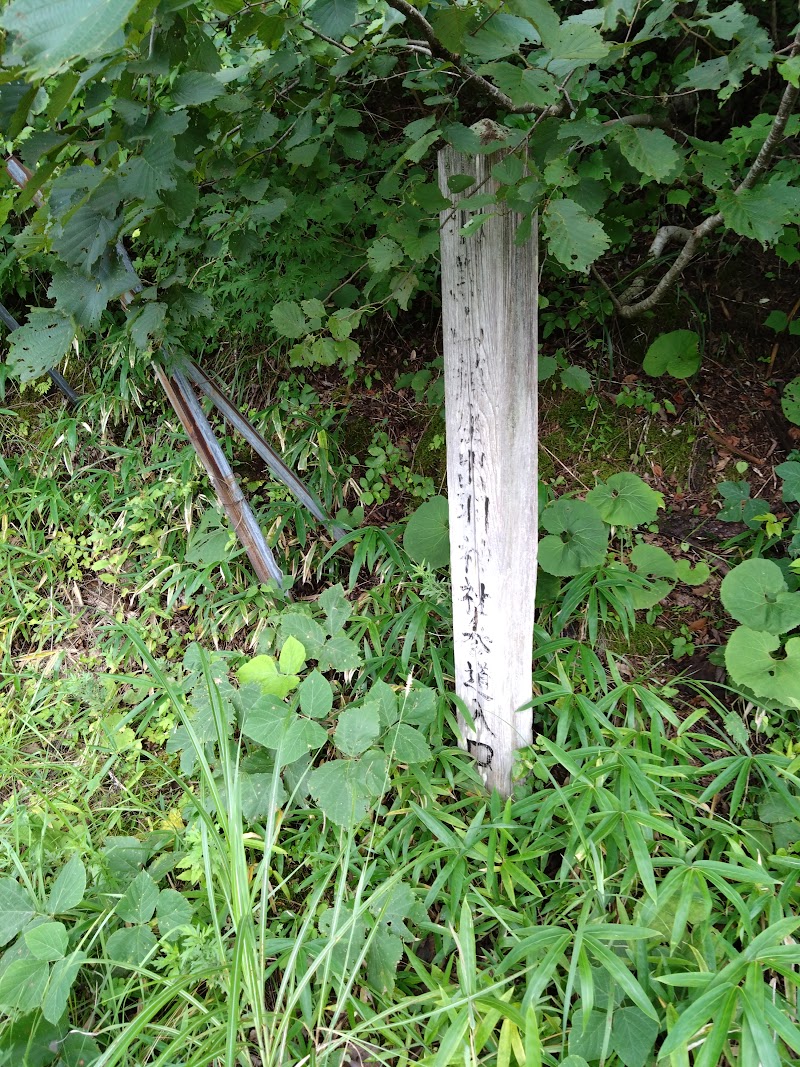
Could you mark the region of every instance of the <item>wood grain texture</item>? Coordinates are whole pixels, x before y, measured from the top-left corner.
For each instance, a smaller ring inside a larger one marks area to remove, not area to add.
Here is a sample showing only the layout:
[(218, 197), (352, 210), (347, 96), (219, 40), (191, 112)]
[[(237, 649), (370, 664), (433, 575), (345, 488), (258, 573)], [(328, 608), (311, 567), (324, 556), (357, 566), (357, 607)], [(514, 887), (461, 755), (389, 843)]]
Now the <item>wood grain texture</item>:
[[(460, 721), (465, 745), (475, 758), (486, 785), (508, 796), (515, 749), (532, 742), (532, 710), (518, 711), (532, 697), (532, 652), (537, 550), (537, 245), (535, 224), (532, 238), (519, 246), (513, 242), (520, 218), (499, 205), (494, 216), (474, 235), (464, 238), (458, 233), (471, 216), (459, 209), (441, 213), (441, 242), (448, 485), (455, 650), (456, 691), (468, 707), (475, 729)], [(497, 188), (489, 173), (500, 155), (465, 157), (448, 148), (439, 154), (439, 184), (448, 196), (447, 176), (468, 173), (477, 179), (470, 191), (492, 192)]]

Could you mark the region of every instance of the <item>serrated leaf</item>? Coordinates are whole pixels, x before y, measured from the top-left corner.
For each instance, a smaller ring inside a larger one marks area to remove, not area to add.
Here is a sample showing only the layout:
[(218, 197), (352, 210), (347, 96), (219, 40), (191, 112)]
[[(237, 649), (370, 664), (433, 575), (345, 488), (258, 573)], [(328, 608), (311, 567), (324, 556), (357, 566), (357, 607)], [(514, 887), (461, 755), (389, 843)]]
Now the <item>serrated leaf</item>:
[(610, 477), (587, 494), (586, 501), (596, 508), (602, 519), (610, 525), (632, 527), (651, 522), (656, 518), (658, 509), (664, 507), (664, 495), (652, 489), (637, 475), (631, 472), (621, 472)]
[(560, 374), (560, 379), (562, 386), (585, 394), (591, 389), (592, 379), (588, 371), (584, 368), (572, 365), (563, 369)]
[(625, 124), (621, 124), (614, 129), (614, 138), (626, 160), (636, 169), (645, 175), (653, 178), (660, 182), (673, 175), (680, 162), (676, 142), (660, 129), (633, 127)]
[(315, 0), (307, 10), (307, 14), (322, 32), (336, 40), (341, 40), (349, 30), (353, 28), (357, 15), (357, 0)]
[(305, 335), (308, 331), (307, 321), (299, 305), (293, 301), (279, 301), (272, 309), (270, 313), (271, 322), (278, 333), (285, 338), (296, 339)]
[(84, 865), (79, 857), (75, 854), (60, 871), (52, 885), (47, 900), (45, 910), (51, 915), (62, 914), (78, 906), (83, 899), (86, 885), (86, 873)]
[(306, 754), (309, 750), (321, 747), (327, 741), (327, 733), (316, 723), (298, 714), (273, 696), (266, 695), (251, 704), (242, 725), (242, 732), (248, 737), (265, 747), (276, 752), (276, 763), (281, 767), (294, 762)]
[(110, 302), (131, 288), (136, 281), (120, 264), (116, 266), (100, 264), (90, 277), (73, 268), (58, 264), (54, 268), (48, 296), (56, 302), (58, 309), (68, 316), (72, 316), (79, 325), (87, 329), (92, 329), (98, 325), (102, 314)]
[(163, 939), (169, 941), (176, 941), (190, 924), (194, 913), (193, 907), (183, 894), (171, 888), (165, 888), (159, 894), (156, 912), (159, 931)]
[(70, 319), (56, 312), (40, 309), (33, 309), (26, 323), (10, 334), (8, 364), (13, 373), (24, 382), (40, 376), (58, 364), (69, 351), (75, 336), (75, 329)]
[(327, 637), (322, 626), (306, 614), (288, 611), (281, 615), (279, 626), (279, 635), (282, 642), (290, 635), (295, 636), (303, 645), (309, 658), (317, 660)]
[(137, 4), (137, 0), (59, 0), (55, 2), (43, 2), (39, 0), (12, 0), (0, 17), (0, 26), (12, 35), (13, 52), (24, 64), (27, 70), (36, 77), (43, 78), (56, 74), (72, 60), (102, 55), (105, 48), (115, 48), (121, 44), (119, 33)]
[(163, 339), (166, 310), (166, 305), (156, 302), (148, 302), (129, 319), (129, 326), (131, 338), (138, 349), (143, 351), (149, 347), (151, 337), (155, 345)]
[(542, 524), (551, 536), (544, 537), (539, 544), (539, 565), (548, 573), (558, 576), (570, 576), (590, 567), (597, 567), (605, 560), (608, 538), (608, 530), (596, 509), (586, 501), (562, 499), (546, 508), (542, 515)]
[(175, 107), (182, 107), (194, 106), (212, 101), (225, 93), (224, 87), (216, 77), (212, 74), (196, 70), (190, 70), (180, 75), (175, 81), (170, 91)]
[(318, 663), (321, 670), (332, 669), (343, 673), (347, 671), (358, 669), (362, 662), (362, 657), (358, 647), (354, 641), (340, 633), (326, 642), (319, 654)]
[(325, 589), (319, 598), (319, 603), (326, 615), (326, 626), (330, 636), (335, 636), (340, 632), (352, 613), (352, 606), (346, 598), (341, 582)]
[(774, 180), (767, 184), (763, 184), (737, 193), (732, 190), (723, 190), (718, 193), (716, 207), (721, 213), (726, 226), (742, 236), (753, 238), (765, 245), (773, 243), (780, 237), (786, 224), (797, 221), (800, 211), (800, 189), (792, 187), (786, 181)]
[(326, 718), (331, 712), (333, 704), (333, 692), (330, 682), (315, 668), (302, 682), (299, 688), (300, 707), (303, 713), (311, 718), (320, 719)]
[(35, 959), (52, 962), (62, 959), (65, 955), (68, 943), (68, 932), (63, 923), (58, 921), (51, 921), (40, 924), (26, 931), (24, 937), (26, 945), (30, 953)]
[(594, 27), (575, 22), (567, 22), (562, 24), (549, 40), (547, 47), (553, 59), (569, 61), (582, 65), (593, 63), (605, 57), (610, 52), (610, 47)]
[(395, 241), (388, 237), (381, 237), (371, 243), (367, 249), (367, 261), (373, 273), (380, 273), (388, 271), (394, 266), (402, 261), (403, 257), (402, 249)]
[(570, 199), (554, 199), (549, 202), (542, 215), (543, 231), (547, 241), (549, 250), (556, 260), (569, 269), (585, 273), (610, 245), (610, 240), (600, 223), (590, 217), (583, 207)]
[(379, 923), (371, 937), (367, 954), (367, 976), (371, 987), (380, 991), (391, 993), (395, 984), (397, 969), (403, 954), (403, 944), (400, 938), (391, 932), (383, 923)]
[(350, 707), (340, 714), (333, 739), (337, 749), (345, 755), (354, 756), (360, 755), (369, 748), (380, 732), (380, 723), (377, 708), (373, 705), (368, 703), (360, 706)]
[(115, 964), (136, 967), (142, 966), (157, 947), (157, 938), (148, 926), (138, 925), (117, 930), (108, 939), (106, 945), (106, 957)]
[(52, 1023), (57, 1023), (63, 1015), (66, 1009), (71, 989), (82, 965), (88, 957), (86, 951), (76, 950), (66, 957), (57, 961), (51, 969), (48, 985), (42, 1003), (42, 1011), (45, 1018)]
[(412, 764), (424, 763), (431, 758), (431, 750), (425, 739), (418, 729), (402, 722), (388, 730), (383, 742), (384, 750), (389, 757), (399, 763)]
[(466, 37), (478, 23), (478, 12), (476, 8), (452, 6), (434, 11), (430, 17), (436, 36), (445, 47), (451, 51), (460, 54), (463, 50)]
[(130, 885), (115, 907), (115, 911), (125, 922), (142, 924), (150, 921), (156, 909), (159, 893), (156, 883), (146, 871), (141, 871)]
[(528, 20), (515, 15), (495, 12), (490, 20), (484, 20), (484, 25), (475, 33), (469, 36), (465, 42), (465, 51), (485, 63), (518, 53), (522, 45), (528, 41), (535, 41), (537, 35)]
[(308, 778), (308, 785), (310, 792), (326, 816), (338, 825), (346, 827), (356, 827), (366, 816), (371, 796), (364, 788), (357, 774), (357, 760), (337, 759), (325, 763), (311, 772)]
[(538, 68), (529, 68), (505, 62), (488, 63), (480, 69), (482, 74), (488, 74), (499, 88), (518, 106), (530, 104), (544, 108), (559, 100), (558, 84), (553, 76)]

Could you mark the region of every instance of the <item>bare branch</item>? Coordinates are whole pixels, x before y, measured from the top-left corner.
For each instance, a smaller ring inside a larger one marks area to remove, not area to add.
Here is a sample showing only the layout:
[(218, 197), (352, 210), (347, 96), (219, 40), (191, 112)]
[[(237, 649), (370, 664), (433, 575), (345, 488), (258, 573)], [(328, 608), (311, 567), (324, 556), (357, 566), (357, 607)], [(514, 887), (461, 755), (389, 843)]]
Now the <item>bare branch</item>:
[[(659, 229), (649, 251), (649, 259), (657, 259), (671, 240), (684, 243), (681, 252), (647, 297), (639, 299), (644, 283), (643, 279), (637, 279), (620, 297), (616, 297), (596, 271), (594, 275), (610, 295), (616, 311), (623, 318), (630, 319), (652, 309), (673, 286), (694, 256), (701, 241), (724, 223), (723, 215), (718, 212), (705, 219), (691, 230), (682, 227), (668, 226)], [(742, 181), (734, 188), (734, 193), (738, 194), (753, 188), (760, 176), (767, 172), (784, 135), (787, 123), (797, 101), (800, 91), (791, 84), (787, 84), (770, 130), (765, 141)], [(790, 57), (800, 53), (800, 30), (790, 48)]]

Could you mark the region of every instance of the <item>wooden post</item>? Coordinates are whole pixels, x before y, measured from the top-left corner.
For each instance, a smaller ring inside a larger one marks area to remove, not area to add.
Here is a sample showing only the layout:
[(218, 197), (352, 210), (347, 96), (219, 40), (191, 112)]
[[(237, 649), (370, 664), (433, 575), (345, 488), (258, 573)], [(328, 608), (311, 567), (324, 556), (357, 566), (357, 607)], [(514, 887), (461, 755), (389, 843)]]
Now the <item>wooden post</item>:
[[(515, 245), (515, 232), (522, 219), (498, 203), (493, 216), (473, 236), (461, 237), (459, 232), (472, 216), (459, 209), (441, 212), (441, 244), (448, 483), (456, 692), (468, 708), (475, 729), (461, 719), (462, 735), (488, 787), (510, 795), (514, 751), (532, 742), (532, 710), (518, 711), (532, 696), (532, 650), (537, 554), (537, 303), (538, 291), (536, 219), (531, 239)], [(466, 173), (476, 178), (471, 192), (488, 193), (497, 189), (490, 172), (503, 153), (468, 158), (447, 147), (439, 155), (439, 186), (448, 197), (447, 177)]]

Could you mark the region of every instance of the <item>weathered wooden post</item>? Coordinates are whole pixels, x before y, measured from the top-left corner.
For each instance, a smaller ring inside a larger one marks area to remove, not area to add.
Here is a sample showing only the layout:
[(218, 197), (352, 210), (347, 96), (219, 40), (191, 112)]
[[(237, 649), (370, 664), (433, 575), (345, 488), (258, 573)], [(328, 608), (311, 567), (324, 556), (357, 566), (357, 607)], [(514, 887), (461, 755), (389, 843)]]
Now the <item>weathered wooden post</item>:
[[(462, 735), (488, 787), (509, 795), (514, 751), (532, 741), (532, 710), (518, 711), (532, 697), (532, 649), (537, 551), (537, 242), (535, 220), (531, 239), (515, 245), (515, 232), (522, 219), (500, 203), (491, 218), (474, 235), (463, 237), (459, 232), (471, 216), (465, 210), (442, 211), (441, 245), (448, 486), (456, 687), (474, 722), (474, 730), (461, 720)], [(471, 192), (489, 193), (498, 188), (490, 172), (503, 153), (467, 157), (448, 147), (439, 153), (439, 183), (444, 196), (449, 195), (447, 179), (456, 173), (475, 177)], [(491, 136), (491, 124), (485, 123), (480, 133)]]

